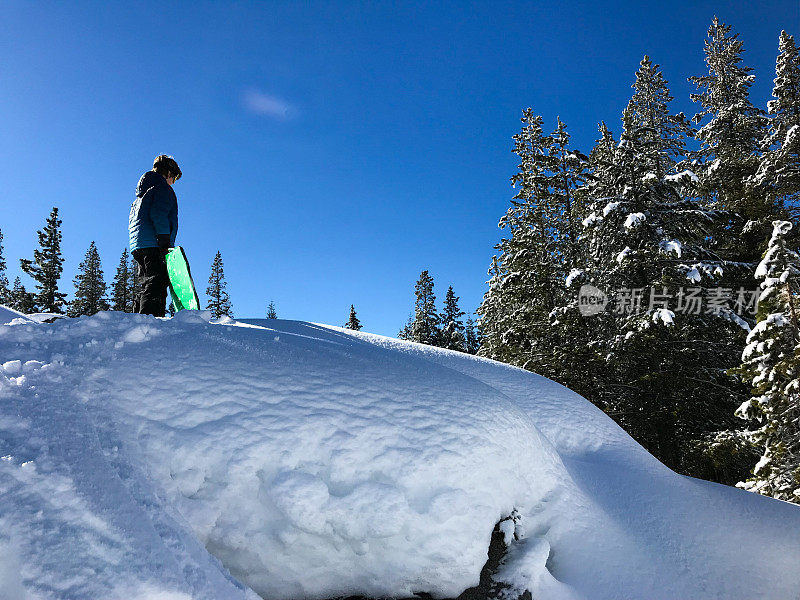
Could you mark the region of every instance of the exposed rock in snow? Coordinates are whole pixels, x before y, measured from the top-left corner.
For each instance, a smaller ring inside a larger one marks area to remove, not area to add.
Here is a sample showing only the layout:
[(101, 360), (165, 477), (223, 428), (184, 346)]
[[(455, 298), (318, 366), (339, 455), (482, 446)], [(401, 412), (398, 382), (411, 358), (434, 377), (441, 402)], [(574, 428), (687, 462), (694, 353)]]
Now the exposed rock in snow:
[(63, 314), (50, 313), (44, 312), (46, 313), (34, 313), (26, 315), (28, 319), (41, 323), (51, 323), (59, 319), (64, 319), (69, 317)]

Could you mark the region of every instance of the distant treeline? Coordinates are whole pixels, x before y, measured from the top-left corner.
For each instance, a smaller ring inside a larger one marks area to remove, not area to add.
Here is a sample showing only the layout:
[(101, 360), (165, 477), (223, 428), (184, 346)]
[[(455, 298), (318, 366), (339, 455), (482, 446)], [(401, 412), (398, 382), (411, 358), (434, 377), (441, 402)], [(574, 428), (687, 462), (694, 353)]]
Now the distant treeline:
[[(9, 284), (3, 248), (3, 235), (0, 229), (0, 303), (26, 314), (43, 312), (74, 317), (93, 314), (105, 310), (133, 312), (141, 289), (138, 274), (137, 264), (126, 247), (122, 252), (114, 278), (110, 286), (106, 284), (100, 256), (94, 241), (89, 246), (73, 280), (74, 288), (73, 298), (67, 301), (67, 294), (59, 290), (63, 269), (61, 220), (58, 215), (58, 208), (54, 207), (46, 221), (44, 228), (37, 232), (39, 246), (33, 253), (33, 259), (20, 259), (20, 268), (35, 281), (35, 291), (28, 291), (19, 277), (15, 277), (13, 284)], [(211, 311), (214, 317), (233, 316), (231, 301), (227, 292), (222, 257), (218, 250), (213, 261), (206, 291), (208, 298), (206, 309)], [(270, 302), (269, 311), (276, 317), (274, 302)]]

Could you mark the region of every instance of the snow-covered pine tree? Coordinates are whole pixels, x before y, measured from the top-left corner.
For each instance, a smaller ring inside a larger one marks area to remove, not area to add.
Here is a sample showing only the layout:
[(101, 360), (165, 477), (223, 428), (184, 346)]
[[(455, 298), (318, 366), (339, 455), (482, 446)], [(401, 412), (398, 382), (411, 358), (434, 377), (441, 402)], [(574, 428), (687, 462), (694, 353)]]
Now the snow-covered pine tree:
[(267, 308), (266, 318), (269, 319), (276, 319), (278, 318), (274, 301), (270, 300), (270, 301)]
[(764, 152), (761, 158), (758, 170), (752, 181), (758, 190), (775, 198), (778, 206), (786, 209), (796, 223), (800, 220), (800, 54), (792, 36), (782, 30), (779, 41), (779, 53), (776, 63), (776, 75), (772, 94), (775, 99), (768, 102), (768, 111), (771, 116), (769, 134), (763, 142)]
[(34, 313), (37, 309), (36, 302), (36, 298), (34, 294), (27, 292), (19, 277), (16, 277), (13, 284), (9, 305), (13, 309), (26, 314)]
[(554, 246), (556, 238), (549, 223), (552, 219), (547, 186), (547, 173), (551, 164), (546, 152), (552, 140), (543, 133), (543, 118), (528, 107), (523, 113), (521, 131), (512, 137), (515, 143), (513, 151), (519, 158), (518, 171), (511, 179), (512, 186), (519, 189), (506, 213), (497, 225), (509, 233), (494, 247), (499, 253), (493, 257), (489, 273), (489, 287), (478, 310), (484, 329), (484, 337), (481, 355), (519, 366), (527, 366), (538, 339), (543, 337), (542, 325), (546, 325), (546, 316), (555, 303), (557, 268)]
[(466, 350), (465, 330), (462, 318), (465, 314), (458, 306), (458, 302), (459, 298), (455, 296), (452, 286), (449, 286), (445, 296), (444, 309), (440, 316), (441, 336), (439, 345), (444, 348), (465, 352)]
[(85, 315), (92, 315), (100, 311), (108, 310), (109, 306), (106, 296), (107, 287), (104, 281), (100, 257), (94, 241), (92, 241), (85, 255), (84, 260), (79, 266), (79, 272), (73, 281), (75, 288), (75, 297), (69, 304), (68, 315), (74, 317)]
[(731, 36), (731, 26), (723, 24), (715, 17), (712, 21), (704, 47), (705, 59), (708, 69), (707, 75), (689, 77), (689, 81), (696, 85), (699, 93), (689, 95), (701, 108), (694, 118), (697, 123), (710, 119), (696, 132), (696, 137), (701, 143), (701, 149), (694, 154), (700, 163), (697, 169), (699, 194), (712, 207), (726, 209), (740, 216), (715, 233), (719, 246), (728, 250), (730, 258), (756, 262), (763, 251), (762, 242), (772, 219), (780, 214), (773, 199), (752, 189), (748, 183), (759, 168), (759, 148), (766, 132), (767, 122), (764, 112), (750, 103), (749, 94), (754, 78), (751, 67), (740, 65), (744, 48), (736, 33)]
[(659, 178), (673, 172), (678, 164), (686, 161), (686, 140), (693, 136), (694, 131), (683, 113), (672, 113), (669, 109), (669, 104), (673, 99), (659, 65), (652, 62), (649, 56), (645, 55), (640, 63), (632, 88), (635, 90), (628, 106), (640, 136), (641, 158), (647, 168)]
[(348, 322), (345, 324), (345, 328), (357, 331), (361, 331), (362, 326), (357, 316), (356, 311), (353, 304), (351, 304)]
[(39, 249), (35, 250), (33, 260), (27, 259), (20, 259), (21, 269), (37, 282), (36, 287), (38, 291), (36, 302), (40, 310), (47, 312), (59, 314), (63, 312), (66, 294), (58, 291), (58, 285), (63, 269), (63, 259), (60, 247), (62, 236), (60, 228), (61, 221), (58, 217), (58, 208), (54, 207), (48, 218), (44, 229), (38, 231)]
[(231, 302), (228, 294), (226, 290), (226, 283), (224, 275), (224, 267), (220, 252), (218, 250), (212, 263), (211, 272), (208, 282), (208, 286), (206, 290), (206, 294), (209, 298), (206, 309), (211, 311), (213, 318), (218, 319), (223, 316), (233, 317)]
[(562, 258), (562, 262), (577, 262), (582, 259), (579, 238), (581, 222), (587, 211), (587, 195), (584, 189), (587, 174), (588, 158), (579, 151), (571, 148), (570, 137), (565, 123), (557, 116), (557, 127), (550, 136), (550, 143), (547, 149), (550, 165), (549, 190), (551, 209), (551, 222), (555, 223), (554, 233), (558, 236), (556, 252)]
[(133, 298), (130, 283), (131, 278), (130, 267), (130, 256), (127, 248), (125, 248), (122, 253), (112, 285), (112, 308), (114, 311), (127, 312), (133, 312)]
[[(530, 368), (562, 383), (591, 400), (598, 394), (594, 381), (602, 381), (609, 375), (604, 356), (600, 353), (601, 340), (611, 337), (611, 327), (602, 320), (585, 319), (579, 311), (575, 290), (590, 282), (588, 274), (592, 257), (585, 230), (592, 220), (584, 218), (577, 227), (575, 259), (562, 263), (558, 284), (559, 300), (549, 313), (546, 326), (542, 328), (548, 339), (542, 343), (541, 360), (532, 362)], [(594, 203), (613, 198), (617, 190), (605, 172), (614, 163), (617, 144), (612, 133), (602, 121), (597, 127), (600, 135), (589, 155), (582, 187), (575, 190), (576, 196), (584, 198), (579, 215), (588, 216)]]
[(139, 274), (138, 263), (131, 255), (128, 267), (128, 291), (131, 301), (131, 312), (138, 312), (140, 295), (141, 295), (141, 284), (139, 280)]
[(793, 227), (790, 222), (776, 220), (768, 248), (756, 271), (756, 278), (760, 280), (761, 293), (758, 310), (758, 322), (748, 336), (739, 371), (752, 385), (753, 397), (744, 402), (736, 412), (743, 418), (758, 421), (758, 428), (750, 434), (761, 454), (749, 480), (740, 484), (744, 488), (784, 500), (800, 503), (800, 333), (798, 329), (798, 319), (800, 292), (800, 256), (793, 248), (797, 248), (797, 239), (788, 239)]
[(412, 335), (411, 331), (414, 320), (414, 314), (415, 313), (411, 312), (408, 317), (405, 324), (402, 329), (398, 332), (398, 338), (402, 340), (412, 340)]
[(477, 329), (476, 324), (469, 314), (465, 323), (465, 351), (470, 354), (474, 355), (478, 353), (480, 349), (480, 341), (479, 332)]
[(491, 261), (489, 288), (478, 311), (483, 334), (480, 354), (552, 376), (556, 373), (552, 361), (549, 315), (563, 298), (563, 284), (567, 259), (576, 260), (580, 252), (577, 236), (584, 202), (581, 193), (587, 158), (579, 152), (570, 150), (566, 127), (560, 120), (553, 135), (544, 135), (542, 127), (543, 119), (529, 108), (523, 112), (521, 132), (514, 136), (514, 152), (519, 158), (518, 172), (511, 178), (512, 185), (520, 188), (498, 226), (510, 233), (495, 247), (499, 252)]
[(441, 338), (439, 326), (439, 318), (435, 305), (434, 282), (428, 271), (424, 269), (415, 285), (415, 305), (414, 316), (399, 334), (399, 338), (431, 345), (438, 345)]
[[(685, 288), (696, 285), (724, 286), (729, 264), (707, 247), (708, 235), (716, 222), (727, 217), (724, 211), (705, 208), (679, 193), (690, 173), (674, 173), (682, 162), (683, 141), (688, 132), (682, 115), (669, 113), (670, 97), (666, 82), (646, 56), (637, 73), (634, 96), (623, 112), (621, 142), (615, 145), (609, 131), (601, 125), (601, 138), (592, 153), (593, 176), (587, 187), (591, 200), (583, 237), (587, 254), (586, 264), (573, 266), (569, 283), (589, 283), (603, 291), (616, 303), (597, 315), (580, 318), (576, 295), (553, 312), (554, 332), (562, 337), (561, 350), (555, 350), (555, 360), (565, 361), (566, 383), (578, 389), (617, 420), (635, 438), (672, 469), (720, 480), (739, 476), (731, 465), (711, 465), (703, 453), (707, 441), (721, 430), (729, 430), (738, 425), (729, 413), (744, 392), (739, 381), (725, 371), (738, 363), (737, 340), (742, 341), (745, 322), (731, 310), (731, 300), (714, 305), (714, 311), (686, 311)], [(587, 374), (593, 389), (585, 390)], [(566, 354), (582, 358), (578, 364)], [(702, 399), (695, 391), (702, 386)]]
[(6, 271), (7, 265), (3, 253), (3, 237), (1, 229), (0, 232), (0, 304), (10, 305), (11, 299), (11, 291), (9, 287), (9, 283), (7, 278)]

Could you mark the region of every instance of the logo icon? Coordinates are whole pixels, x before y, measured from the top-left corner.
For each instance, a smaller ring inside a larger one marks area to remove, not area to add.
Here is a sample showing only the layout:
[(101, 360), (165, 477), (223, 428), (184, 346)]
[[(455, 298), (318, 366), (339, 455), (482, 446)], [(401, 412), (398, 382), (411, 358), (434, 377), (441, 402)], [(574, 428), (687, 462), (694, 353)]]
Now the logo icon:
[(582, 316), (592, 316), (603, 312), (608, 302), (608, 297), (603, 291), (591, 285), (582, 285), (579, 291), (578, 298), (578, 307)]

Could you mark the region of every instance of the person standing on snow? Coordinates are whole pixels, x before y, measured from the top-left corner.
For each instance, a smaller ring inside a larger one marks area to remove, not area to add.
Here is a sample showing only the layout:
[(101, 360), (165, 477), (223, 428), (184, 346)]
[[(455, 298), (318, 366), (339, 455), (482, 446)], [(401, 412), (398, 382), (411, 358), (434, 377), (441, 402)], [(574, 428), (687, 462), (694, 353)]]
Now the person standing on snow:
[(174, 247), (178, 228), (178, 213), (177, 198), (172, 186), (183, 174), (172, 156), (159, 155), (154, 161), (152, 170), (143, 174), (137, 186), (135, 199), (131, 207), (129, 218), (129, 232), (131, 253), (137, 264), (137, 273), (141, 286), (140, 298), (134, 300), (134, 312), (161, 317), (165, 315), (167, 288), (169, 283), (165, 257), (169, 248)]

